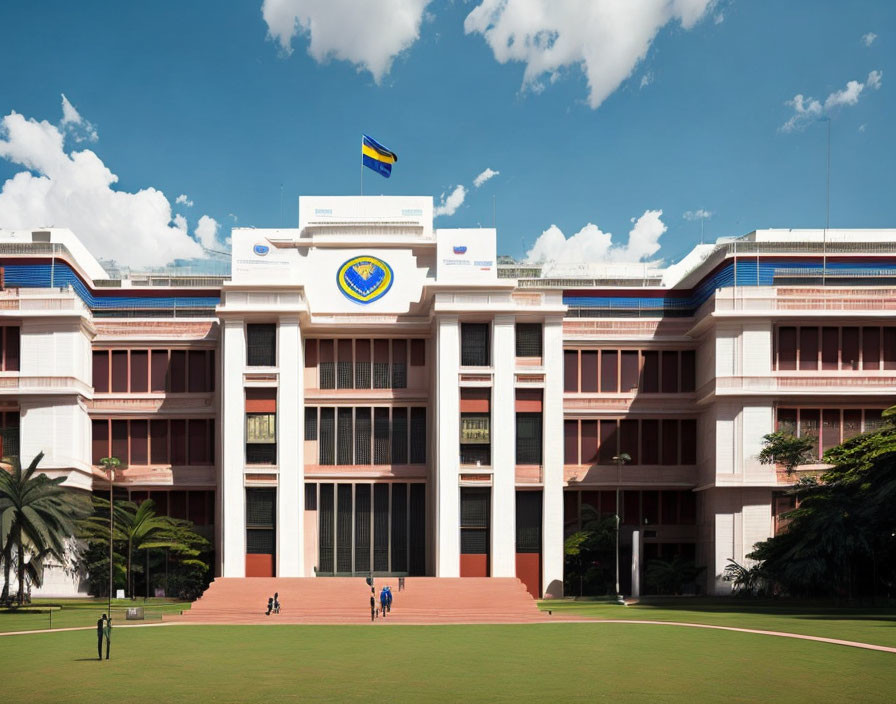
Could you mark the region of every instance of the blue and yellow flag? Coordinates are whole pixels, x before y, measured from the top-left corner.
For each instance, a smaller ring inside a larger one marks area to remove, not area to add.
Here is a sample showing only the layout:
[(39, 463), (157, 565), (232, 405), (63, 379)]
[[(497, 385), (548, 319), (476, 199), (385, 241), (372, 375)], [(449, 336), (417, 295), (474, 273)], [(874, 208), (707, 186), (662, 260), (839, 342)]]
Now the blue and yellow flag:
[(384, 147), (375, 140), (366, 135), (362, 135), (362, 161), (363, 165), (375, 171), (384, 177), (389, 179), (391, 172), (392, 164), (397, 162), (398, 158), (396, 154), (390, 150)]

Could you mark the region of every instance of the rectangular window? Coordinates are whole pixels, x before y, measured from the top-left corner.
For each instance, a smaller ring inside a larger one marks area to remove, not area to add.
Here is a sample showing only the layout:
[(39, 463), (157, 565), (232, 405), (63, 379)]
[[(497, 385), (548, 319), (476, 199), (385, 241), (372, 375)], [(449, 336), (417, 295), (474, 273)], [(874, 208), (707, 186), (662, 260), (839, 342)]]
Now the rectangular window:
[(337, 367), (336, 372), (337, 380), (336, 384), (338, 389), (350, 389), (354, 388), (353, 368), (353, 347), (352, 340), (341, 339), (337, 341)]
[[(189, 373), (188, 382), (188, 391), (193, 393), (209, 392), (207, 354), (205, 350), (191, 350), (188, 354)], [(133, 352), (132, 354), (132, 366), (133, 364)]]
[(353, 445), (354, 439), (353, 416), (353, 408), (337, 408), (337, 457), (336, 461), (337, 465), (349, 465), (353, 464)]
[(476, 413), (462, 412), (460, 419), (460, 442), (464, 444), (490, 444), (490, 417), (488, 413)]
[(371, 388), (371, 344), (370, 340), (364, 339), (355, 340), (355, 388), (360, 389), (367, 389)]
[(371, 407), (360, 407), (355, 409), (355, 464), (360, 465), (371, 465), (371, 434), (372, 430), (371, 419)]
[(209, 442), (210, 438), (209, 425), (212, 421), (204, 419), (190, 419), (188, 425), (189, 449), (189, 465), (206, 465), (210, 463), (209, 450)]
[(540, 553), (542, 541), (542, 491), (516, 491), (516, 553)]
[(796, 370), (797, 330), (795, 327), (786, 326), (778, 328), (778, 370)]
[(176, 466), (187, 465), (187, 443), (186, 420), (177, 419), (170, 421), (171, 464)]
[(661, 384), (662, 393), (678, 393), (678, 375), (679, 365), (677, 352), (665, 350), (661, 354), (662, 379)]
[(392, 408), (392, 436), (391, 440), (392, 464), (399, 465), (407, 464), (408, 456), (408, 417), (407, 408)]
[(319, 571), (326, 574), (334, 573), (334, 558), (335, 550), (334, 521), (335, 517), (334, 502), (335, 497), (334, 484), (330, 483), (320, 483), (319, 504)]
[(374, 571), (389, 571), (389, 485), (385, 483), (378, 483), (373, 485), (374, 499)]
[(6, 326), (4, 329), (5, 340), (4, 341), (4, 369), (7, 371), (20, 371), (20, 328), (15, 326)]
[(347, 573), (352, 571), (352, 520), (353, 486), (349, 484), (337, 484), (337, 507), (336, 552), (337, 572)]
[(389, 388), (390, 376), (389, 340), (378, 339), (373, 341), (374, 356), (373, 375), (373, 388)]
[[(819, 437), (820, 411), (817, 409), (800, 409), (799, 414), (799, 437), (812, 437), (817, 439)], [(817, 444), (812, 458), (819, 456), (819, 451)]]
[(355, 559), (354, 570), (358, 573), (364, 573), (370, 571), (371, 525), (371, 484), (359, 484), (355, 484), (355, 520), (354, 551)]
[(821, 335), (821, 367), (825, 370), (837, 370), (839, 367), (838, 361), (839, 351), (839, 328), (833, 327), (823, 327)]
[(307, 511), (317, 511), (317, 484), (312, 482), (306, 482), (304, 485), (304, 491), (305, 495), (304, 508)]
[(247, 350), (247, 366), (276, 366), (276, 324), (246, 324)]
[(659, 523), (659, 491), (643, 491), (641, 496), (642, 502), (642, 518), (641, 522), (645, 525), (655, 525)]
[(390, 464), (390, 429), (389, 408), (376, 407), (374, 410), (374, 464), (379, 465), (386, 465)]
[(168, 435), (168, 422), (165, 420), (150, 420), (150, 433), (151, 437), (150, 446), (150, 462), (154, 465), (169, 465)]
[(884, 424), (882, 417), (882, 409), (865, 409), (864, 414), (864, 433), (875, 432), (881, 429)]
[(426, 462), (426, 407), (412, 407), (410, 413), (410, 462), (413, 464), (422, 464)]
[(317, 441), (317, 407), (305, 407), (304, 441)]
[(598, 420), (581, 420), (581, 464), (586, 465), (594, 464), (597, 459)]
[(797, 435), (798, 430), (797, 425), (797, 413), (796, 409), (779, 408), (777, 415), (777, 431), (791, 435)]
[(630, 464), (635, 465), (639, 464), (639, 421), (635, 419), (624, 419), (620, 421), (620, 441), (619, 448), (620, 454), (625, 453), (631, 457)]
[(407, 483), (393, 483), (392, 488), (391, 527), (391, 572), (407, 572)]
[(600, 388), (602, 393), (614, 393), (618, 392), (618, 352), (614, 350), (603, 350), (601, 353), (600, 378)]
[[(92, 422), (92, 464), (99, 465), (101, 460), (109, 455), (109, 421), (105, 419), (94, 419)], [(10, 454), (4, 442), (4, 455)]]
[(889, 370), (896, 369), (896, 327), (885, 327), (883, 330), (883, 368)]
[(130, 391), (133, 393), (144, 393), (148, 391), (148, 351), (144, 350), (135, 350), (130, 352)]
[(461, 323), (461, 366), (490, 366), (489, 339), (489, 323)]
[(94, 351), (92, 355), (92, 366), (93, 384), (94, 388), (97, 393), (108, 393), (110, 389), (109, 351)]
[(621, 360), (620, 367), (621, 375), (620, 392), (627, 393), (637, 390), (639, 385), (639, 353), (634, 350), (621, 351)]
[(490, 489), (468, 488), (461, 488), (460, 500), (461, 518), (461, 554), (489, 554), (490, 494)]
[(685, 393), (695, 391), (696, 370), (695, 359), (695, 350), (683, 350), (680, 355), (681, 373), (681, 391)]
[(578, 457), (579, 442), (578, 433), (578, 420), (564, 420), (564, 463), (568, 465), (575, 465), (579, 464)]
[(127, 420), (111, 420), (112, 445), (111, 450), (112, 454), (109, 456), (117, 458), (124, 464), (129, 463), (128, 436)]
[(540, 358), (542, 355), (542, 325), (539, 323), (517, 323), (515, 327), (515, 351), (516, 357), (529, 358)]
[(335, 465), (335, 408), (320, 408), (320, 422), (318, 448), (320, 465)]
[(569, 392), (578, 392), (579, 386), (579, 376), (578, 351), (572, 350), (564, 350), (564, 391)]
[(392, 340), (392, 388), (402, 389), (407, 387), (407, 341), (402, 339)]
[(827, 450), (840, 444), (841, 424), (841, 412), (837, 409), (824, 409), (822, 412), (822, 453)]
[(414, 339), (410, 341), (410, 366), (425, 366), (425, 339)]
[(678, 420), (672, 419), (664, 419), (662, 422), (662, 465), (675, 465), (679, 464), (678, 455), (679, 435)]
[(154, 393), (164, 393), (168, 387), (167, 379), (169, 360), (169, 355), (168, 350), (152, 350), (151, 355), (150, 390)]
[(655, 393), (659, 392), (659, 354), (655, 351), (645, 351), (643, 354), (643, 367), (641, 380), (642, 384), (641, 391), (645, 393)]
[(863, 347), (862, 358), (862, 368), (868, 370), (876, 370), (880, 369), (880, 328), (876, 327), (864, 327), (862, 333), (862, 343)]
[(859, 327), (843, 327), (841, 330), (841, 368), (846, 369), (855, 370), (859, 369)]
[(148, 464), (148, 422), (145, 420), (130, 420), (130, 465), (144, 465)]
[(697, 423), (696, 419), (686, 419), (681, 421), (681, 464), (686, 465), (695, 465), (697, 462)]
[(187, 390), (186, 373), (186, 351), (178, 350), (172, 350), (169, 365), (169, 379), (168, 377), (169, 386), (168, 390), (173, 393), (182, 393)]
[(126, 393), (128, 390), (128, 352), (116, 350), (112, 352), (112, 380), (111, 389), (113, 393)]
[(818, 369), (818, 328), (814, 327), (801, 327), (799, 331), (799, 365), (801, 370), (814, 370)]
[(486, 444), (460, 444), (460, 465), (477, 466), (490, 466), (490, 445)]
[(262, 443), (276, 443), (276, 413), (246, 413), (247, 442), (255, 444)]
[(542, 465), (542, 413), (516, 413), (516, 464), (523, 465)]
[(618, 445), (618, 420), (600, 420), (600, 434), (598, 454), (598, 460), (599, 464), (607, 465), (615, 463), (613, 458), (619, 454)]
[(641, 421), (641, 451), (642, 463), (646, 465), (655, 465), (659, 464), (659, 421), (646, 419)]
[(581, 351), (581, 392), (597, 392), (599, 388), (598, 383), (598, 351)]
[(842, 436), (845, 441), (862, 433), (862, 411), (859, 409), (847, 409), (843, 411), (842, 423), (843, 427)]
[(334, 341), (330, 339), (319, 340), (320, 357), (319, 372), (319, 381), (320, 389), (336, 389), (336, 379), (334, 355)]

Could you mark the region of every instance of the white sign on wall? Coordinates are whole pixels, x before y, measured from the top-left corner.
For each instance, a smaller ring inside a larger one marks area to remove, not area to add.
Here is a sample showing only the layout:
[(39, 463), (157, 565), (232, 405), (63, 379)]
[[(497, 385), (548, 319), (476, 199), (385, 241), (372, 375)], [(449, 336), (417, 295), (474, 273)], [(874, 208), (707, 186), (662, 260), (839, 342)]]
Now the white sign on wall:
[(496, 256), (496, 230), (489, 228), (470, 228), (468, 229), (441, 229), (437, 231), (437, 280), (441, 283), (459, 281), (491, 281), (497, 279)]

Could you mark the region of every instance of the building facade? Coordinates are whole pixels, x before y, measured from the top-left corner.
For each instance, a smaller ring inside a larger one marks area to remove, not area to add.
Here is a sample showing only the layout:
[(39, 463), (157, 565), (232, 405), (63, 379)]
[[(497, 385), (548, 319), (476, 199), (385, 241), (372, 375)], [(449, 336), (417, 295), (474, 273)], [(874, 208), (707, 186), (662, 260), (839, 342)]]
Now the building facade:
[[(215, 542), (216, 574), (228, 577), (381, 574), (520, 577), (533, 595), (560, 596), (564, 585), (563, 539), (591, 514), (620, 515), (623, 592), (636, 591), (646, 561), (682, 555), (707, 568), (701, 588), (711, 594), (729, 591), (721, 576), (729, 558), (742, 562), (754, 544), (778, 531), (794, 478), (757, 460), (763, 435), (780, 428), (817, 438), (818, 452), (878, 425), (896, 387), (896, 231), (763, 231), (697, 248), (670, 268), (592, 263), (563, 267), (499, 264), (494, 229), (434, 229), (431, 197), (302, 197), (295, 229), (234, 229), (230, 277), (178, 277), (141, 273), (113, 279), (72, 233), (63, 230), (0, 231), (2, 454), (29, 458), (44, 451), (43, 470), (82, 490), (109, 490), (99, 459), (114, 455), (126, 464), (113, 483), (132, 499), (152, 498), (161, 512), (191, 520)], [(43, 592), (60, 595), (82, 590), (78, 573), (63, 566), (50, 572)]]

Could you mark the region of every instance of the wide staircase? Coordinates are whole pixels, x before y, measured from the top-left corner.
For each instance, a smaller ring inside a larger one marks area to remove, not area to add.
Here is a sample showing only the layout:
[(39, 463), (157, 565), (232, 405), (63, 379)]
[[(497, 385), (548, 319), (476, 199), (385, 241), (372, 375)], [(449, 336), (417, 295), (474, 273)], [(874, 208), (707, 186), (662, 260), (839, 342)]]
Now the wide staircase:
[[(228, 624), (371, 624), (369, 601), (371, 593), (363, 578), (334, 578), (217, 578), (191, 608), (178, 615), (165, 616), (165, 620), (189, 623)], [(377, 606), (381, 589), (386, 585), (392, 586), (393, 600), (391, 612), (376, 619), (378, 623), (413, 624), (484, 623), (525, 623), (561, 620), (538, 610), (536, 603), (520, 580), (513, 578), (445, 578), (407, 577), (403, 591), (398, 592), (398, 579), (377, 577), (375, 583)], [(281, 613), (265, 616), (267, 601), (276, 592), (280, 593)]]

